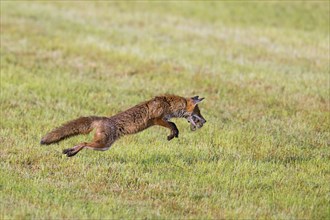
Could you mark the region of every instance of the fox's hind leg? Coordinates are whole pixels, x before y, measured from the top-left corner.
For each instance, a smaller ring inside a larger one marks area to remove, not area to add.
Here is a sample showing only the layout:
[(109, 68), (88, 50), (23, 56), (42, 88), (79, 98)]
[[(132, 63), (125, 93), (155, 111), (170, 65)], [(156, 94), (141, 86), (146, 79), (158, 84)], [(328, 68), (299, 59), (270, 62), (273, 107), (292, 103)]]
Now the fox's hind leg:
[(80, 144), (71, 148), (63, 150), (63, 154), (65, 154), (69, 157), (76, 155), (78, 152), (84, 148), (86, 148), (94, 150), (103, 151), (108, 150), (115, 140), (115, 138), (110, 135), (112, 134), (107, 134), (104, 130), (100, 129), (98, 130), (97, 130), (94, 136), (94, 140), (93, 141), (88, 143), (86, 142)]

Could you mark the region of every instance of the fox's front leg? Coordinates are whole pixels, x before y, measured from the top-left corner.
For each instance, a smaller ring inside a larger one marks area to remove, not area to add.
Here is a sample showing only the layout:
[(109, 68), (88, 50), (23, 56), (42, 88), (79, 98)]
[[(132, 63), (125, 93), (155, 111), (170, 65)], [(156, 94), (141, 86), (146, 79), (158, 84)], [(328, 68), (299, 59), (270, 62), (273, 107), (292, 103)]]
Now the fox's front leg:
[(179, 131), (175, 123), (171, 122), (168, 122), (172, 128), (171, 129), (171, 134), (166, 138), (169, 140), (173, 139), (174, 137), (178, 138), (179, 132)]
[(168, 136), (167, 137), (168, 140), (172, 140), (174, 137), (178, 138), (179, 132), (179, 131), (176, 125), (174, 124), (176, 123), (170, 122), (161, 118), (157, 118), (159, 119), (154, 119), (154, 125), (157, 125), (165, 127), (170, 129), (171, 130), (171, 134)]

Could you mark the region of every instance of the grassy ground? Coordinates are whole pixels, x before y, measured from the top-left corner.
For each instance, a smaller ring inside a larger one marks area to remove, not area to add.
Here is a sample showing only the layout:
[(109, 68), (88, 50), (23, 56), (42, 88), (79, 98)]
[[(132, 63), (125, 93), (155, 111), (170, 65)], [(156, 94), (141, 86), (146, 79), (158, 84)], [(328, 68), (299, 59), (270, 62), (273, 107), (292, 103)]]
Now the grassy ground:
[[(207, 2), (203, 3), (173, 2), (168, 3), (70, 2), (18, 2), (1, 1), (1, 133), (0, 164), (1, 218), (202, 218), (330, 218), (330, 176), (329, 17), (329, 2)], [(39, 145), (40, 138), (48, 131), (66, 121), (84, 115), (111, 115), (161, 93), (170, 93), (186, 96), (200, 95), (206, 97), (200, 107), (208, 123), (199, 131), (191, 132), (186, 120), (175, 120), (181, 133), (179, 138), (170, 142), (166, 141), (167, 130), (154, 127), (136, 135), (122, 138), (108, 151), (100, 152), (84, 150), (73, 158), (66, 158), (60, 151), (88, 138), (82, 136), (63, 141), (58, 145), (44, 147)]]

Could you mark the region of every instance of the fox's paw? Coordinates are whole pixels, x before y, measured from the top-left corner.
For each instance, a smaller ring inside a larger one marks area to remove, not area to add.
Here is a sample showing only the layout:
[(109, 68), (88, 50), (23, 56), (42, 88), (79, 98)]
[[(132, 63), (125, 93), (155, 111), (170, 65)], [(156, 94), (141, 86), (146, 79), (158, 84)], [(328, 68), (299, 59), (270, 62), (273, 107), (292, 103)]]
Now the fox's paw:
[(64, 154), (66, 154), (72, 150), (70, 147), (69, 149), (65, 149), (61, 152)]
[(171, 135), (177, 138), (178, 138), (179, 134), (179, 130), (177, 129), (173, 130), (173, 131)]
[(167, 139), (169, 141), (173, 139), (174, 137), (178, 138), (179, 132), (180, 131), (176, 130), (172, 132), (171, 135), (168, 136)]
[(174, 137), (174, 135), (170, 135), (168, 136), (167, 137), (168, 142), (169, 141), (173, 139)]
[(64, 155), (65, 154), (68, 156), (66, 157), (71, 157), (78, 153), (74, 148), (67, 148), (69, 149), (65, 149), (62, 151)]

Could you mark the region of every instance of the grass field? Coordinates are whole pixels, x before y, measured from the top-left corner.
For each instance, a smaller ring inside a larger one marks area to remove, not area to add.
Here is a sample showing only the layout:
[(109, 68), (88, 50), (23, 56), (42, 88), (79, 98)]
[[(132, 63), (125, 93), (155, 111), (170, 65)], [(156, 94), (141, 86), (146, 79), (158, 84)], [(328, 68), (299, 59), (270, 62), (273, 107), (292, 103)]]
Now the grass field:
[[(174, 218), (205, 219), (217, 218), (330, 219), (330, 154), (329, 39), (329, 2), (193, 2), (83, 2), (1, 1), (1, 106), (0, 161), (1, 219), (69, 218), (82, 219), (113, 218), (154, 218), (165, 219)], [(39, 146), (40, 139), (48, 131), (68, 120), (85, 115), (98, 115), (109, 116), (159, 94), (169, 93), (185, 96), (199, 95), (206, 98), (200, 105), (202, 113), (208, 122), (199, 131), (191, 132), (185, 119), (174, 120), (180, 131), (180, 138), (170, 141), (166, 141), (167, 129), (154, 127), (136, 135), (125, 137), (116, 142), (109, 151), (99, 152), (84, 150), (72, 158), (65, 157), (60, 151), (93, 136), (78, 136), (50, 146)]]

